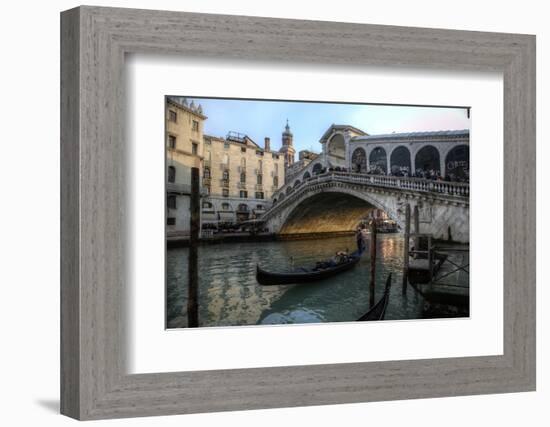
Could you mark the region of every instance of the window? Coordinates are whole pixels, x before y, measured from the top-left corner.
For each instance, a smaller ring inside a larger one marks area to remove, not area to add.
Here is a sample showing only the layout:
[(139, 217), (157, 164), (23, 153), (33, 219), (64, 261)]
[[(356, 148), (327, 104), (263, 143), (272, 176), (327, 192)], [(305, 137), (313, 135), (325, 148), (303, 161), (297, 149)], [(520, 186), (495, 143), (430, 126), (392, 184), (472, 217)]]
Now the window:
[(211, 141), (210, 139), (206, 139), (205, 137), (204, 141), (205, 145), (211, 145)]
[(174, 166), (169, 166), (168, 169), (168, 182), (170, 183), (174, 183), (176, 178), (176, 170)]
[(240, 182), (242, 183), (246, 183), (246, 173), (241, 173), (240, 176)]
[(224, 170), (223, 173), (222, 178), (224, 181), (228, 181), (229, 179), (229, 172), (228, 170)]
[(246, 147), (241, 147), (241, 151), (242, 153), (246, 153)]
[(255, 194), (255, 198), (258, 199), (264, 199), (264, 193), (262, 192), (256, 192)]
[(222, 210), (228, 211), (231, 210), (231, 207), (229, 203), (223, 203), (222, 206)]
[(264, 208), (262, 204), (258, 204), (256, 207), (257, 210), (263, 210)]
[(257, 176), (257, 183), (258, 185), (262, 185), (262, 177), (264, 177), (260, 174), (258, 175)]
[(275, 173), (273, 174), (278, 175), (278, 165), (276, 162), (274, 165), (274, 171)]
[(276, 176), (274, 177), (273, 178), (273, 186), (278, 187), (278, 177)]
[(168, 217), (167, 220), (167, 224), (168, 226), (172, 226), (176, 225), (176, 218), (174, 217)]
[(211, 190), (210, 185), (205, 185), (204, 188), (204, 190), (207, 195), (211, 194)]
[(174, 111), (173, 110), (169, 110), (169, 121), (173, 122), (177, 122), (177, 113)]
[(247, 205), (245, 204), (239, 204), (238, 207), (238, 211), (241, 212), (248, 212), (248, 210), (249, 210)]
[(259, 150), (257, 150), (256, 153), (256, 155), (263, 156), (264, 154), (264, 152)]
[(193, 155), (197, 155), (198, 153), (198, 144), (196, 143), (192, 143), (192, 153)]
[(195, 131), (199, 131), (199, 122), (195, 120), (193, 120), (192, 125), (192, 130)]
[(225, 197), (229, 197), (229, 190), (227, 189), (222, 189), (222, 196)]
[(279, 155), (273, 153), (272, 156), (272, 158), (278, 160), (279, 159)]
[(229, 142), (224, 142), (224, 149), (227, 149), (225, 150), (229, 149), (230, 145)]
[(205, 178), (209, 179), (211, 176), (210, 168), (206, 167), (205, 166), (203, 173), (203, 178)]
[(242, 190), (239, 193), (239, 197), (242, 198), (246, 198), (248, 197), (247, 192), (248, 191)]
[(169, 148), (174, 149), (176, 148), (176, 137), (172, 135), (169, 135), (168, 138), (168, 144)]
[(167, 198), (167, 207), (170, 209), (177, 209), (176, 204), (176, 196), (174, 195), (169, 195)]
[(204, 201), (202, 204), (202, 209), (205, 210), (209, 210), (213, 209), (213, 206), (211, 202)]

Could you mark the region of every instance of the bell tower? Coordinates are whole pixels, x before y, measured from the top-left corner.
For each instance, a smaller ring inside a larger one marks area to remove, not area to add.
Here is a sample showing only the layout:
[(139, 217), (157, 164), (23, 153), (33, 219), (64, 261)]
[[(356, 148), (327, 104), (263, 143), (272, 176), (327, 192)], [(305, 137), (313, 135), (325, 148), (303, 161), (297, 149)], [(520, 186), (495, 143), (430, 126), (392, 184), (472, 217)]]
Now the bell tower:
[(295, 150), (293, 146), (293, 134), (291, 133), (287, 118), (285, 129), (282, 134), (282, 146), (280, 152), (284, 155), (285, 163), (285, 168), (286, 168), (294, 163)]

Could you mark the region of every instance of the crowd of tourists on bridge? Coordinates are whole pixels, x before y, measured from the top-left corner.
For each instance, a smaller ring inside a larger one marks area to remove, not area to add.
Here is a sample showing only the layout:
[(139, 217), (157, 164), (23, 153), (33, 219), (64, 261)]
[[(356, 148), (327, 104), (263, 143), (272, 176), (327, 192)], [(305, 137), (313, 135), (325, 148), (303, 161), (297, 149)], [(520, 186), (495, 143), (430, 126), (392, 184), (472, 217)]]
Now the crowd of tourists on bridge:
[(355, 167), (353, 171), (344, 167), (324, 168), (319, 171), (319, 175), (328, 172), (346, 172), (365, 173), (369, 175), (381, 175), (403, 177), (420, 178), (439, 181), (456, 182), (469, 183), (469, 172), (467, 168), (465, 168), (448, 173), (443, 177), (438, 169), (423, 169), (419, 168), (413, 173), (410, 172), (408, 167), (392, 167), (391, 173), (386, 173), (385, 169), (379, 165), (371, 165), (369, 171), (365, 172), (359, 172)]

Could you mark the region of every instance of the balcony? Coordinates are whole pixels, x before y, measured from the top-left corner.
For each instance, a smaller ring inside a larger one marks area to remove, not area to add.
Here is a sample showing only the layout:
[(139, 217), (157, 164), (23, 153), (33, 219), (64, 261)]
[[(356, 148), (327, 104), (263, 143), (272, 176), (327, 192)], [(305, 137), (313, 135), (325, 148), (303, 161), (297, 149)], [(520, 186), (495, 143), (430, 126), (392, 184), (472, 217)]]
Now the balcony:
[[(189, 184), (171, 183), (167, 183), (166, 186), (166, 190), (168, 193), (172, 193), (182, 195), (190, 195), (191, 193), (191, 185)], [(200, 187), (200, 195), (202, 196), (206, 196), (209, 194), (208, 193), (205, 187)]]
[(202, 179), (203, 185), (211, 185), (211, 178), (209, 177), (205, 177)]
[(256, 184), (255, 186), (255, 190), (258, 191), (263, 191), (263, 185), (261, 184)]
[(238, 182), (237, 187), (240, 189), (246, 189), (247, 187), (246, 182)]
[(220, 180), (220, 183), (221, 187), (228, 188), (229, 186), (229, 180), (225, 180), (224, 179)]

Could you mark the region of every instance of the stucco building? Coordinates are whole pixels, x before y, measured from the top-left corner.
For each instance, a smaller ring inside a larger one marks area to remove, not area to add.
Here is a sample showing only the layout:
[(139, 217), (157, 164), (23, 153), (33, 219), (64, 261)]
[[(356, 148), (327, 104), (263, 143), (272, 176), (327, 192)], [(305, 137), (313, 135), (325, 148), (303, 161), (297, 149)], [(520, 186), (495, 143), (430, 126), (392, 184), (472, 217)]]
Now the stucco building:
[(166, 174), (167, 187), (166, 204), (166, 218), (167, 232), (169, 236), (187, 235), (189, 229), (191, 168), (199, 167), (201, 191), (201, 222), (203, 229), (225, 223), (235, 224), (246, 220), (258, 218), (270, 207), (273, 193), (285, 183), (285, 162), (290, 164), (294, 163), (294, 150), (288, 122), (282, 136), (282, 152), (272, 149), (270, 138), (266, 137), (262, 147), (246, 135), (230, 131), (224, 138), (204, 134), (204, 123), (207, 119), (200, 104), (196, 105), (182, 97), (166, 97), (166, 145), (167, 149)]

